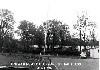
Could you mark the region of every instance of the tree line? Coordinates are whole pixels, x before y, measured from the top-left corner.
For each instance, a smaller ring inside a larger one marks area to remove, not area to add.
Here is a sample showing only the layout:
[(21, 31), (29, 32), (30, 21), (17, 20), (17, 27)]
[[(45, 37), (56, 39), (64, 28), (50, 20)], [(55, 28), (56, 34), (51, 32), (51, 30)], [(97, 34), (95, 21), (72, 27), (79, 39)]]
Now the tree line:
[[(70, 49), (72, 50), (74, 49), (75, 51), (76, 46), (79, 46), (80, 44), (84, 46), (85, 45), (93, 46), (94, 44), (92, 43), (95, 43), (95, 45), (98, 45), (98, 41), (96, 40), (95, 35), (93, 32), (95, 28), (95, 23), (91, 23), (87, 22), (88, 18), (86, 18), (83, 14), (80, 18), (79, 16), (77, 22), (74, 26), (73, 24), (74, 29), (78, 29), (76, 30), (81, 31), (81, 35), (80, 36), (82, 35), (82, 29), (86, 29), (86, 28), (91, 27), (93, 28), (91, 36), (91, 39), (85, 36), (85, 31), (83, 30), (83, 33), (84, 37), (78, 38), (74, 38), (74, 36), (70, 34), (70, 29), (69, 31), (70, 27), (66, 24), (65, 24), (60, 21), (56, 19), (50, 20), (48, 20), (42, 23), (41, 25), (37, 26), (32, 22), (25, 20), (20, 21), (20, 23), (18, 27), (17, 26), (18, 30), (15, 31), (14, 28), (14, 24), (17, 24), (15, 20), (14, 19), (13, 13), (7, 9), (0, 9), (0, 51), (5, 52), (18, 52), (22, 51), (27, 52), (37, 52), (37, 48), (35, 47), (34, 46), (34, 45), (38, 45), (38, 51), (42, 51), (46, 44), (47, 46), (46, 48), (49, 52), (49, 50), (53, 50), (55, 51), (56, 49), (53, 48), (57, 47), (57, 51), (58, 50), (63, 48), (63, 46), (71, 46)], [(16, 39), (14, 38), (14, 34), (18, 34), (20, 37), (20, 39)]]

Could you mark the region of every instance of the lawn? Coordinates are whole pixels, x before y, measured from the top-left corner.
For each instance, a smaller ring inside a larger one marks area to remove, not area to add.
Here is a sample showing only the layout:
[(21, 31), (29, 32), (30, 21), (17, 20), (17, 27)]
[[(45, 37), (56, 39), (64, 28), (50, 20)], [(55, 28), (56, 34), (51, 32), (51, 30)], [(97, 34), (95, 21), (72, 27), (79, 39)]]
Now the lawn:
[(52, 58), (52, 62), (61, 70), (99, 70), (99, 59), (77, 59), (63, 58)]
[[(56, 57), (52, 56), (54, 57), (50, 57), (52, 64), (53, 64), (61, 70), (99, 70), (99, 59), (76, 59), (66, 58), (68, 57), (64, 58), (66, 57), (62, 58), (60, 57)], [(33, 55), (31, 58), (25, 58), (30, 55), (28, 54), (15, 54), (11, 55), (7, 54), (1, 55), (0, 53), (0, 66), (9, 65), (10, 65), (11, 62), (23, 62), (23, 63), (28, 61), (29, 62), (36, 62), (35, 58), (36, 59), (39, 59)]]

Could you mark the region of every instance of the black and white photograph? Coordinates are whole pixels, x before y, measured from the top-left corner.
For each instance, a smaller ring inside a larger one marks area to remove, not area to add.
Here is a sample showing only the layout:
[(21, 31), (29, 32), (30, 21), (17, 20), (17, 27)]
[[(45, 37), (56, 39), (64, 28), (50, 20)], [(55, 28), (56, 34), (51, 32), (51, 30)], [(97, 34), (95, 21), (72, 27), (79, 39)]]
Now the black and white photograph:
[(99, 70), (99, 62), (100, 56), (99, 58), (100, 48), (99, 50), (100, 33), (99, 28), (100, 30), (100, 8), (99, 10), (100, 5), (100, 1), (98, 0), (0, 0), (0, 70)]

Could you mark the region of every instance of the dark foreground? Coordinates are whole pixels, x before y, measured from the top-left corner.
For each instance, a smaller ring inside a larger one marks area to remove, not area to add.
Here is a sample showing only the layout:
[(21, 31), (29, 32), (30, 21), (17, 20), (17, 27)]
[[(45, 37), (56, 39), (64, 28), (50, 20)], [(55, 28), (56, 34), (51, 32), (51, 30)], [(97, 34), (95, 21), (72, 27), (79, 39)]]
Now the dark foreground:
[[(51, 66), (49, 64), (49, 69), (51, 67), (52, 69), (53, 70), (57, 70), (57, 68), (60, 70), (99, 70), (99, 59), (74, 59), (68, 58), (54, 57), (49, 56), (51, 60)], [(0, 66), (11, 66), (11, 63), (38, 63), (41, 61), (36, 60), (40, 58), (37, 58), (41, 56), (34, 56), (34, 55), (31, 57), (27, 54), (22, 55), (21, 53), (21, 55), (17, 54), (15, 55), (14, 53), (13, 55), (5, 54), (1, 55), (3, 54), (0, 54)], [(30, 70), (37, 70), (35, 68), (41, 67), (39, 65), (37, 66), (38, 65), (31, 66), (31, 67), (27, 65), (28, 66), (22, 65), (21, 66), (26, 67), (25, 69), (22, 68), (20, 69), (19, 70), (29, 70), (27, 68), (30, 67)], [(16, 69), (14, 70), (18, 70), (17, 67), (19, 65), (16, 66), (15, 64)], [(12, 68), (8, 69), (10, 70)], [(3, 70), (5, 70), (4, 68)], [(20, 64), (19, 66), (20, 67)]]

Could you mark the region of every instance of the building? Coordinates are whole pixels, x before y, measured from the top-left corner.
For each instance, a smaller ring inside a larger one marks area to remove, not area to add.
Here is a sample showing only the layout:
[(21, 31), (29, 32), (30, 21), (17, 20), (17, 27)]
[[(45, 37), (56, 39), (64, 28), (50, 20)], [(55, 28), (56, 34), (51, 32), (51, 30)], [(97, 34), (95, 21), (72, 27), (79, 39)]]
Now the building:
[(90, 57), (93, 58), (99, 58), (99, 46), (94, 46), (96, 47), (90, 48)]

